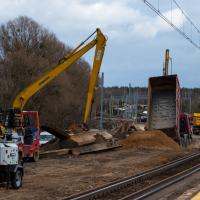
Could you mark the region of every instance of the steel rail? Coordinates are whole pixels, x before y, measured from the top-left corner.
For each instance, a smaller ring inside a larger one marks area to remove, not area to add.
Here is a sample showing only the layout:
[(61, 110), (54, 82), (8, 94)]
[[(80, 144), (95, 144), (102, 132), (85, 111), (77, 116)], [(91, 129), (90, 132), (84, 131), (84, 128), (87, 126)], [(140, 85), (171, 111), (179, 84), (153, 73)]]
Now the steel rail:
[(162, 180), (161, 181), (143, 189), (139, 191), (128, 195), (120, 199), (121, 200), (141, 200), (151, 196), (174, 184), (190, 176), (191, 175), (200, 171), (200, 164), (197, 165), (192, 167), (186, 170), (172, 176)]
[(89, 190), (84, 192), (69, 196), (70, 197), (63, 198), (63, 200), (89, 200), (97, 198), (109, 193), (114, 192), (112, 191), (118, 190), (122, 188), (126, 188), (127, 186), (135, 184), (140, 182), (151, 177), (170, 169), (178, 166), (182, 164), (200, 157), (200, 153), (195, 153), (190, 155), (176, 160), (160, 166), (143, 172), (135, 176), (132, 176), (118, 180), (102, 186)]

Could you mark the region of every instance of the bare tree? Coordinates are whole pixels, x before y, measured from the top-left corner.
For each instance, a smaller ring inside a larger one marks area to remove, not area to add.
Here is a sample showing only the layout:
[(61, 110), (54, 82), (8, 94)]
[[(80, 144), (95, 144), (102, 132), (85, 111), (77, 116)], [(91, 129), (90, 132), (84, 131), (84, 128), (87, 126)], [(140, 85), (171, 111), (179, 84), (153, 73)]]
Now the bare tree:
[[(71, 49), (58, 40), (55, 35), (28, 17), (21, 16), (0, 26), (0, 71), (1, 79), (0, 90), (1, 94), (0, 99), (0, 103), (2, 107), (10, 107), (15, 97), (19, 92), (37, 79), (48, 70), (57, 65), (58, 61)], [(66, 127), (68, 123), (73, 121), (80, 122), (83, 116), (83, 112), (85, 105), (89, 79), (90, 68), (88, 63), (81, 59), (79, 59), (76, 63), (72, 64), (71, 68), (67, 70), (32, 97), (25, 107), (28, 110), (38, 110), (40, 113), (41, 124), (46, 123), (46, 121), (61, 127)]]

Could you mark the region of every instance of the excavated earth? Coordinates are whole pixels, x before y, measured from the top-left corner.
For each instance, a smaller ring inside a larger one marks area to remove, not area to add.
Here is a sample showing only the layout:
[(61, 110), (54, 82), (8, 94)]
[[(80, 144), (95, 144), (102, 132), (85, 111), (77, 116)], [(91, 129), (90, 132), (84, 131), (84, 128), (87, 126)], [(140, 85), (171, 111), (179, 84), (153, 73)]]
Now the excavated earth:
[[(171, 139), (168, 140), (163, 133), (155, 133), (152, 140), (150, 136), (148, 140), (144, 139), (149, 134), (146, 132), (147, 135), (144, 136), (145, 133), (134, 133), (124, 140), (122, 141), (123, 147), (110, 151), (93, 154), (88, 154), (74, 157), (69, 155), (61, 157), (41, 159), (38, 163), (25, 162), (25, 174), (23, 182), (23, 186), (20, 190), (6, 189), (4, 186), (0, 187), (0, 200), (6, 199), (11, 200), (13, 199), (18, 200), (35, 199), (39, 200), (50, 199), (61, 199), (71, 194), (77, 193), (127, 176), (134, 175), (148, 169), (175, 159), (191, 152), (194, 151), (193, 146), (186, 150), (181, 148), (171, 141)], [(199, 150), (199, 137), (194, 139), (194, 148)], [(163, 138), (165, 138), (165, 143), (161, 142)], [(155, 137), (157, 134), (157, 142)], [(154, 146), (152, 149), (152, 143)]]

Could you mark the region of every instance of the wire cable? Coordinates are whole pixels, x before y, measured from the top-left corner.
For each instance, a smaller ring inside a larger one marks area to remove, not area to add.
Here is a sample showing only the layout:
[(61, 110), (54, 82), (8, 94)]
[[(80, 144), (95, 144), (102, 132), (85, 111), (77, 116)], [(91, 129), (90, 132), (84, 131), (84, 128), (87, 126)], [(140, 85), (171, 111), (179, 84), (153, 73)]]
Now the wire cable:
[(166, 22), (174, 29), (186, 39), (193, 45), (200, 50), (200, 45), (192, 39), (192, 26), (193, 26), (199, 35), (200, 38), (200, 31), (197, 27), (181, 8), (178, 3), (174, 0), (173, 1), (178, 8), (182, 13), (187, 21), (191, 24), (191, 37), (183, 30), (182, 30), (172, 22), (172, 18), (171, 20), (169, 19), (160, 12), (160, 8), (156, 9), (157, 8), (153, 6), (150, 2), (146, 0), (142, 0), (145, 4), (159, 16)]

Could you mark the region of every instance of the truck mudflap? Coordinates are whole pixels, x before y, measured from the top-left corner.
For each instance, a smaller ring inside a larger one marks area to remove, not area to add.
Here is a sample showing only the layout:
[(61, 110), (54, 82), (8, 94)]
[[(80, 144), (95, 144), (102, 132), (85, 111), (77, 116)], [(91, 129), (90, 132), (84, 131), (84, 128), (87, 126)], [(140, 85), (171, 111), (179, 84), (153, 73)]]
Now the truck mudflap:
[(174, 140), (179, 143), (180, 139), (180, 135), (174, 134), (177, 130), (175, 127), (173, 128), (169, 128), (161, 129), (161, 131), (163, 131), (166, 135)]
[(180, 134), (179, 142), (180, 146), (185, 147), (185, 148), (189, 146), (187, 145), (190, 145), (192, 142), (192, 136), (189, 134), (182, 134), (181, 136)]

